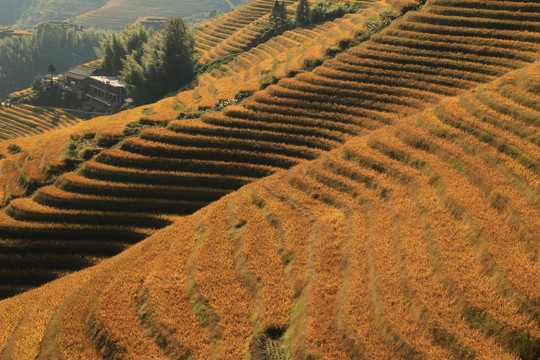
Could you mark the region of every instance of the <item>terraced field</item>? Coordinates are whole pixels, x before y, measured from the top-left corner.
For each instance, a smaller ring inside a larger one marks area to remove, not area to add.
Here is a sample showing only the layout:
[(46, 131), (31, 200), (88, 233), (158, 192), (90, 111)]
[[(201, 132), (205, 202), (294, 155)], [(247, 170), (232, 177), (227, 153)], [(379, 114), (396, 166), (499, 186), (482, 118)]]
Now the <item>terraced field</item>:
[[(4, 172), (0, 195), (1, 204), (10, 204), (3, 221), (6, 225), (1, 236), (15, 240), (30, 234), (40, 244), (47, 243), (50, 238), (66, 239), (54, 243), (55, 247), (62, 247), (83, 259), (76, 266), (84, 267), (126, 247), (172, 221), (161, 217), (188, 214), (247, 183), (283, 167), (289, 167), (304, 157), (312, 158), (317, 152), (301, 146), (282, 146), (271, 141), (246, 142), (244, 138), (224, 142), (222, 137), (200, 137), (199, 141), (208, 141), (211, 148), (221, 141), (217, 148), (207, 149), (210, 157), (226, 158), (225, 147), (232, 145), (232, 155), (241, 159), (236, 163), (219, 160), (204, 161), (206, 150), (192, 140), (184, 141), (184, 145), (194, 144), (188, 152), (197, 158), (184, 161), (177, 159), (164, 159), (163, 163), (149, 172), (137, 166), (125, 169), (118, 179), (107, 175), (102, 179), (99, 174), (110, 170), (100, 156), (113, 162), (126, 151), (117, 150), (130, 148), (149, 134), (123, 140), (115, 149), (102, 154), (88, 162), (76, 172), (58, 176), (91, 157), (125, 136), (126, 123), (139, 123), (160, 125), (175, 118), (180, 111), (174, 110), (179, 100), (170, 97), (148, 108), (143, 107), (108, 117), (93, 119), (65, 131), (47, 133), (32, 143), (32, 138), (13, 141), (24, 150), (14, 156), (8, 156), (8, 146), (0, 144), (0, 152), (9, 157), (1, 164)], [(21, 283), (5, 284), (3, 296), (8, 296), (65, 273), (66, 269), (48, 271), (47, 277), (32, 275), (32, 271), (43, 273), (42, 268), (31, 260), (27, 278), (36, 279), (30, 284), (27, 279)], [(113, 217), (119, 203), (128, 210), (122, 216), (134, 215), (132, 222), (119, 227)], [(103, 252), (88, 249), (83, 239), (101, 238), (99, 244), (105, 244)], [(27, 198), (39, 187), (42, 191), (32, 198), (43, 203), (34, 209)], [(150, 225), (133, 230), (129, 227), (141, 221), (140, 211)], [(153, 161), (151, 156), (135, 156), (136, 161)], [(359, 14), (357, 20), (360, 29), (367, 16)], [(73, 192), (77, 193), (79, 205), (71, 204)], [(46, 228), (51, 233), (42, 239), (38, 234)], [(37, 247), (31, 247), (27, 255), (40, 252)], [(70, 221), (60, 224), (62, 216), (70, 217)], [(95, 225), (95, 231), (87, 231), (90, 223)], [(269, 150), (271, 154), (262, 156), (258, 153)], [(54, 212), (54, 220), (46, 217)], [(85, 206), (90, 206), (93, 211), (86, 211)], [(138, 180), (125, 182), (128, 177)], [(335, 30), (334, 26), (320, 28)], [(21, 232), (13, 233), (21, 225)], [(242, 90), (242, 84), (238, 84), (237, 90)], [(381, 2), (374, 9), (381, 9)], [(342, 35), (349, 36), (352, 30)], [(278, 155), (283, 150), (286, 156)], [(175, 132), (166, 131), (167, 136)], [(106, 214), (99, 216), (100, 211)]]
[[(446, 96), (456, 95), (516, 68), (522, 67), (538, 58), (538, 33), (499, 30), (501, 36), (510, 39), (484, 46), (470, 45), (468, 39), (472, 38), (479, 43), (487, 25), (477, 21), (471, 11), (470, 28), (459, 27), (468, 37), (438, 33), (447, 29), (445, 21), (439, 20), (445, 8), (436, 1), (428, 3), (420, 12), (411, 13), (371, 39), (326, 62), (312, 72), (301, 73), (258, 92), (238, 105), (226, 107), (222, 112), (208, 113), (199, 119), (170, 121), (168, 128), (144, 129), (138, 136), (127, 138), (114, 149), (95, 148), (99, 155), (87, 161), (74, 173), (66, 173), (48, 186), (42, 159), (35, 151), (29, 163), (24, 157), (11, 160), (13, 169), (34, 165), (30, 173), (20, 172), (12, 178), (33, 182), (31, 190), (39, 188), (30, 200), (11, 201), (0, 221), (0, 237), (13, 240), (30, 237), (43, 242), (42, 229), (48, 226), (49, 237), (62, 236), (70, 246), (76, 247), (80, 237), (109, 238), (119, 247), (136, 242), (160, 226), (133, 228), (143, 215), (150, 223), (163, 224), (163, 215), (187, 215), (241, 186), (306, 160), (312, 160), (349, 139), (368, 134), (381, 127), (392, 125), (397, 117), (416, 113)], [(443, 22), (441, 26), (416, 32), (400, 30), (430, 16), (430, 23)], [(87, 231), (88, 223), (96, 212), (105, 212), (94, 231)], [(500, 28), (507, 20), (496, 19), (497, 11), (490, 10), (494, 27)], [(114, 213), (127, 220), (127, 226), (118, 226)], [(161, 112), (154, 109), (153, 121), (159, 121)], [(108, 121), (99, 131), (112, 131)], [(13, 284), (15, 293), (21, 286), (14, 277)], [(24, 195), (10, 190), (12, 199)], [(53, 148), (66, 149), (65, 141)], [(415, 40), (426, 37), (434, 40)], [(63, 153), (54, 149), (51, 154)], [(477, 50), (475, 58), (469, 54)]]
[[(198, 26), (197, 31), (197, 46), (199, 50), (208, 50), (220, 42), (229, 35), (245, 27), (265, 15), (269, 14), (273, 4), (272, 2), (265, 0), (255, 0), (239, 8), (227, 15), (219, 17), (215, 19), (211, 19)], [(209, 32), (215, 34), (214, 38), (205, 36), (205, 30), (209, 30)], [(208, 47), (203, 44), (206, 43), (205, 38), (210, 43)]]
[[(268, 16), (274, 2), (267, 0), (255, 0), (236, 11), (225, 15), (216, 21), (208, 21), (197, 28), (196, 35), (197, 39), (195, 47), (201, 54), (200, 63), (208, 63), (224, 57), (242, 53), (248, 50), (257, 36), (262, 35), (268, 22)], [(390, 3), (386, 1), (368, 0), (364, 1), (358, 0), (347, 1), (367, 8), (374, 7), (370, 15), (378, 15), (377, 9), (390, 6), (398, 8), (404, 3), (412, 3), (401, 1)], [(306, 35), (310, 37), (310, 31), (306, 29), (294, 31), (296, 35), (280, 43), (291, 48), (289, 41), (297, 41)], [(297, 5), (296, 1), (285, 1), (289, 15), (293, 17)], [(338, 23), (344, 32), (348, 31), (347, 19)], [(324, 44), (330, 34), (321, 34), (320, 42)], [(319, 32), (321, 27), (316, 27), (309, 30)], [(337, 30), (345, 39), (347, 34)], [(327, 24), (323, 28), (328, 29), (333, 26)]]
[(151, 2), (139, 0), (109, 0), (102, 7), (85, 13), (72, 18), (73, 21), (88, 27), (105, 28), (114, 28), (119, 29), (124, 26), (133, 24), (140, 18), (151, 16), (156, 17), (164, 17), (168, 18), (176, 16), (180, 16), (184, 18), (194, 17), (195, 19), (204, 18), (212, 9), (216, 9), (226, 12), (231, 10), (231, 5), (236, 6), (242, 3), (235, 0), (227, 1), (210, 0), (200, 1), (196, 1), (192, 0), (179, 2), (170, 0), (154, 0)]
[[(52, 185), (41, 186), (31, 198), (12, 199), (0, 215), (0, 252), (3, 258), (4, 297), (106, 257), (152, 233), (147, 239), (99, 265), (63, 277), (44, 286), (0, 302), (0, 357), (8, 359), (52, 358), (329, 359), (537, 359), (540, 355), (539, 179), (540, 149), (540, 4), (534, 1), (429, 0), (419, 11), (409, 13), (379, 33), (310, 71), (277, 82), (236, 104), (198, 118), (169, 121), (168, 126), (145, 129), (109, 149), (100, 149), (75, 172), (63, 172)], [(110, 138), (106, 124), (132, 116), (128, 113), (112, 119), (98, 119), (74, 138), (75, 151), (85, 140)], [(5, 174), (38, 157), (25, 151), (0, 163)], [(162, 109), (173, 109), (176, 99), (167, 99), (153, 106), (146, 122), (157, 125)]]
[[(247, 94), (258, 90), (267, 83), (304, 70), (306, 63), (327, 57), (327, 51), (337, 51), (365, 30), (363, 25), (373, 14), (377, 14), (380, 10), (391, 7), (391, 1), (380, 1), (369, 4), (363, 4), (367, 7), (354, 14), (348, 14), (344, 17), (308, 28), (296, 28), (272, 39), (265, 43), (241, 53), (234, 60), (198, 77), (193, 90), (180, 92), (176, 98), (184, 109), (198, 109), (212, 108), (221, 102), (233, 99), (239, 94)], [(200, 61), (207, 62), (228, 56), (242, 51), (255, 36), (250, 38), (242, 36), (254, 23), (243, 28), (221, 42), (214, 44), (210, 50), (201, 50), (204, 54)], [(238, 43), (238, 49), (229, 51), (221, 50), (228, 44), (234, 42)], [(265, 22), (268, 17), (262, 17)], [(262, 25), (256, 25), (262, 30)]]
[[(236, 94), (251, 93), (261, 88), (268, 79), (277, 79), (285, 77), (291, 73), (302, 71), (306, 61), (318, 60), (326, 56), (326, 51), (347, 41), (364, 30), (363, 25), (368, 17), (384, 8), (391, 6), (390, 2), (379, 1), (357, 14), (350, 14), (331, 22), (308, 29), (300, 28), (286, 33), (240, 56), (232, 62), (208, 73), (204, 73), (197, 79), (193, 90), (182, 91), (175, 97), (165, 99), (155, 104), (141, 107), (105, 118), (100, 118), (97, 127), (90, 128), (86, 125), (85, 136), (97, 133), (96, 141), (110, 142), (119, 141), (125, 137), (124, 128), (131, 123), (160, 123), (173, 120), (183, 113), (211, 108), (234, 100)], [(245, 12), (243, 6), (217, 19), (218, 20)], [(28, 141), (18, 141), (26, 150), (31, 150), (36, 142)], [(83, 65), (94, 67), (101, 66), (101, 59)], [(0, 155), (5, 155), (6, 151), (0, 144)], [(22, 95), (32, 89), (27, 89), (15, 94)], [(79, 138), (78, 130), (74, 130), (74, 137)]]
[[(538, 168), (520, 166), (520, 160), (469, 131), (449, 123), (461, 114), (438, 113), (440, 109), (471, 98), (480, 98), (475, 106), (460, 105), (457, 110), (470, 112), (489, 106), (492, 122), (481, 121), (487, 126), (503, 119), (533, 127), (528, 117), (540, 118), (537, 102), (540, 66), (539, 62), (465, 94), (445, 100), (413, 117), (401, 117), (363, 137), (355, 137), (317, 159), (254, 182), (187, 217), (99, 266), (68, 276), (39, 289), (1, 303), (3, 354), (19, 359), (41, 356), (99, 358), (111, 353), (120, 358), (175, 357), (239, 359), (249, 353), (252, 358), (360, 358), (449, 358), (536, 359), (540, 340), (538, 272), (538, 184), (533, 180)], [(500, 137), (505, 127), (494, 125), (485, 133)], [(504, 112), (496, 109), (500, 102), (487, 100), (504, 99)], [(532, 142), (527, 136), (521, 136), (523, 148)], [(538, 154), (532, 151), (525, 153), (538, 161)]]
[(0, 141), (20, 137), (29, 136), (60, 128), (71, 126), (81, 121), (81, 120), (73, 115), (60, 110), (48, 110), (27, 105), (18, 105), (10, 107), (4, 106), (0, 106)]

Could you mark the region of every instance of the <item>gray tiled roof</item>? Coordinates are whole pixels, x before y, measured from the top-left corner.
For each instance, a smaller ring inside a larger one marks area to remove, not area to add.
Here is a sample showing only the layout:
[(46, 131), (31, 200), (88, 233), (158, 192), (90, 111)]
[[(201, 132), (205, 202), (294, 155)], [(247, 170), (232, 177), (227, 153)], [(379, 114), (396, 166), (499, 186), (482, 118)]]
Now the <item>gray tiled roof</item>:
[(91, 76), (96, 70), (97, 69), (86, 66), (82, 65), (81, 65), (71, 69), (64, 73), (65, 78), (66, 77), (73, 78), (78, 80), (82, 80), (87, 78)]

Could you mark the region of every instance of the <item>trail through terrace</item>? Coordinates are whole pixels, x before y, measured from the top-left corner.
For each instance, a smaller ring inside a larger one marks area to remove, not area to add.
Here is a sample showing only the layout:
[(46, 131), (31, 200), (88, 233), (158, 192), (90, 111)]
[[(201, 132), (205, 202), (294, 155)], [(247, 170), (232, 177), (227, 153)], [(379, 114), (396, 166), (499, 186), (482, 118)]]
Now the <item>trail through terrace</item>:
[[(12, 295), (102, 258), (146, 237), (172, 221), (172, 216), (189, 214), (248, 183), (308, 160), (316, 159), (326, 152), (357, 136), (367, 136), (378, 129), (396, 126), (396, 119), (415, 114), (449, 96), (454, 96), (491, 81), (513, 69), (520, 68), (538, 59), (540, 6), (532, 2), (471, 2), (431, 0), (419, 12), (411, 12), (371, 39), (326, 62), (311, 72), (302, 73), (256, 93), (239, 105), (226, 107), (221, 113), (210, 113), (198, 119), (173, 121), (167, 129), (149, 129), (125, 141), (120, 149), (105, 150), (84, 164), (77, 172), (63, 174), (53, 185), (41, 187), (31, 199), (13, 200), (0, 215), (0, 253), (18, 261), (8, 261), (0, 274), (5, 280), (1, 296)], [(456, 123), (445, 115), (439, 115), (444, 121), (507, 156), (505, 160), (521, 181), (537, 176), (536, 114), (524, 109), (527, 128), (490, 118), (500, 111), (494, 101), (485, 103), (472, 94), (459, 99), (466, 109), (477, 106), (494, 107), (488, 118), (476, 119), (474, 112), (469, 121)], [(51, 263), (50, 256), (61, 251), (74, 256), (71, 262)], [(512, 223), (532, 239), (532, 228), (522, 225), (528, 215), (524, 214)], [(538, 189), (530, 185), (521, 185), (520, 192), (533, 193)], [(446, 110), (435, 108), (437, 116)], [(454, 8), (464, 9), (458, 15)]]

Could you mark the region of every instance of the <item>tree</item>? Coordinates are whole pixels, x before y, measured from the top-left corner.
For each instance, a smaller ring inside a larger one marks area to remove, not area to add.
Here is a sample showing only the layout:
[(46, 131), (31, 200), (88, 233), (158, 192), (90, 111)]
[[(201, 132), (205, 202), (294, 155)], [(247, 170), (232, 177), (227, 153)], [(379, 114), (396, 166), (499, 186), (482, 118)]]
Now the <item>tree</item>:
[(221, 14), (220, 13), (217, 9), (214, 9), (208, 14), (207, 19), (212, 19), (217, 17)]
[(53, 63), (51, 63), (48, 68), (48, 74), (51, 75), (49, 84), (52, 85), (53, 81), (52, 75), (56, 73), (56, 69)]
[(194, 38), (192, 30), (180, 17), (167, 20), (162, 31), (149, 39), (143, 46), (140, 52), (134, 51), (123, 60), (123, 68), (120, 73), (120, 77), (126, 85), (127, 92), (133, 99), (135, 104), (142, 104), (154, 101), (168, 93), (177, 90), (193, 79), (195, 71), (195, 61), (193, 57)]
[(113, 55), (112, 64), (114, 74), (117, 74), (122, 68), (122, 59), (125, 59), (127, 55), (127, 52), (123, 45), (116, 35), (113, 32), (112, 38), (112, 42), (111, 46)]
[(56, 69), (53, 63), (51, 63), (48, 68), (48, 70), (47, 70), (50, 75), (56, 74)]
[(124, 28), (121, 34), (123, 41), (127, 54), (131, 54), (135, 51), (137, 52), (137, 56), (142, 56), (142, 50), (143, 44), (147, 43), (154, 35), (154, 31), (151, 27), (147, 28), (144, 24), (138, 23), (138, 24)]
[(317, 24), (332, 20), (343, 16), (348, 13), (354, 13), (358, 11), (361, 5), (357, 3), (352, 2), (338, 3), (334, 2), (330, 2), (326, 0), (317, 0), (315, 4), (310, 7), (311, 19), (311, 24)]
[(296, 10), (295, 19), (295, 23), (299, 26), (306, 26), (310, 24), (311, 24), (311, 16), (310, 11), (309, 4), (307, 0), (299, 0), (299, 2)]
[(279, 17), (281, 21), (282, 24), (286, 24), (287, 23), (288, 15), (287, 11), (286, 6), (285, 0), (282, 0), (280, 4), (279, 11)]
[(40, 75), (36, 76), (32, 84), (32, 89), (35, 93), (40, 94), (44, 93), (45, 89), (43, 82), (43, 79)]
[(165, 76), (165, 81), (168, 91), (179, 89), (179, 84), (182, 85), (190, 81), (194, 75), (195, 62), (193, 58), (194, 37), (191, 30), (181, 17), (175, 17), (170, 19), (166, 22), (162, 31), (163, 40), (161, 56), (162, 70)]
[(287, 16), (286, 5), (284, 1), (280, 2), (279, 0), (276, 0), (271, 10), (269, 18), (269, 24), (272, 29), (279, 29), (285, 27), (287, 23)]
[(148, 96), (145, 92), (144, 81), (145, 83), (144, 74), (144, 68), (134, 59), (133, 55), (128, 55), (124, 62), (124, 66), (121, 72), (121, 77), (126, 86), (127, 93), (132, 97), (135, 102), (140, 103), (144, 102)]
[(96, 59), (95, 48), (106, 35), (105, 31), (90, 29), (82, 31), (71, 24), (45, 23), (36, 27), (32, 34), (22, 37), (12, 37), (0, 40), (0, 98), (5, 98), (12, 92), (29, 87), (38, 73), (41, 77), (47, 74), (48, 66), (53, 63), (57, 73), (63, 72), (77, 65)]
[(101, 47), (103, 55), (103, 62), (101, 67), (102, 71), (106, 74), (113, 74), (114, 72), (114, 63), (113, 65), (114, 59), (114, 54), (112, 50), (112, 47), (109, 41), (106, 40), (102, 42)]
[(143, 47), (154, 35), (153, 30), (148, 28), (142, 24), (137, 24), (133, 26), (124, 27), (121, 32), (117, 34), (113, 33), (101, 43), (101, 51), (103, 55), (103, 63), (101, 68), (104, 74), (115, 75), (119, 74), (123, 67), (123, 60), (126, 60), (127, 55), (133, 54), (138, 62), (143, 54)]

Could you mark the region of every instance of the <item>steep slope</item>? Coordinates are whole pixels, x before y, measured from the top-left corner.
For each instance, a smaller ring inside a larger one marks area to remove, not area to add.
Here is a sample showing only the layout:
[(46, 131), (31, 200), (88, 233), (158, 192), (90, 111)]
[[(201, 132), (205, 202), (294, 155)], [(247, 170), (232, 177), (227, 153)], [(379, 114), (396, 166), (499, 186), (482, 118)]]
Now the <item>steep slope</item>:
[[(0, 346), (4, 359), (57, 358), (107, 358), (274, 359), (355, 359), (362, 358), (385, 359), (536, 359), (540, 354), (540, 300), (538, 254), (540, 236), (537, 175), (540, 151), (534, 137), (510, 131), (506, 124), (518, 124), (539, 134), (540, 63), (536, 63), (458, 96), (448, 98), (414, 116), (396, 116), (392, 124), (381, 126), (364, 136), (354, 137), (324, 155), (250, 184), (170, 226), (108, 261), (0, 303)], [(508, 149), (513, 144), (537, 166), (527, 166)], [(506, 139), (509, 147), (499, 147), (488, 138)]]
[[(274, 1), (262, 0), (256, 0), (233, 12), (225, 15), (215, 21), (209, 21), (199, 26), (196, 33), (196, 40), (195, 48), (203, 54), (199, 60), (203, 64), (218, 60), (225, 57), (240, 54), (248, 50), (257, 37), (262, 35), (266, 31), (269, 17)], [(367, 0), (369, 1), (347, 1), (345, 2), (355, 3), (367, 8), (373, 7), (378, 8), (391, 5), (385, 1)], [(285, 1), (288, 13), (292, 18), (296, 8), (297, 2), (293, 1)], [(402, 1), (392, 2), (393, 7), (400, 8)], [(375, 10), (374, 15), (378, 14)]]
[[(460, 16), (447, 14), (453, 3), (446, 1), (429, 1), (421, 11), (411, 13), (371, 39), (328, 61), (310, 73), (303, 73), (260, 91), (237, 106), (226, 107), (221, 113), (209, 113), (199, 119), (172, 121), (167, 129), (147, 129), (137, 137), (126, 139), (119, 148), (101, 151), (99, 155), (83, 164), (77, 172), (63, 174), (53, 185), (41, 187), (30, 200), (13, 201), (0, 216), (0, 237), (13, 245), (30, 240), (40, 243), (52, 238), (61, 238), (63, 246), (78, 249), (79, 241), (110, 241), (115, 246), (133, 243), (167, 222), (162, 215), (187, 215), (247, 183), (304, 161), (314, 159), (354, 137), (368, 134), (394, 124), (402, 116), (416, 114), (447, 96), (458, 94), (538, 59), (538, 27), (535, 20), (540, 8), (534, 5), (515, 2), (496, 8), (492, 2), (456, 2), (455, 6), (467, 6)], [(4, 294), (15, 292), (27, 283), (10, 274), (41, 271), (40, 262), (24, 261), (8, 269), (10, 281)], [(529, 166), (536, 161), (532, 153), (521, 156)], [(520, 21), (507, 19), (509, 8), (517, 13)]]
[[(392, 5), (385, 1), (378, 1), (369, 8), (357, 14), (351, 14), (311, 29), (298, 28), (274, 39), (253, 49), (253, 53), (242, 54), (230, 64), (201, 75), (193, 84), (194, 90), (180, 91), (177, 97), (166, 98), (157, 103), (144, 106), (104, 118), (99, 118), (92, 122), (95, 126), (84, 126), (84, 136), (89, 139), (91, 133), (96, 134), (95, 141), (99, 143), (113, 143), (125, 138), (126, 125), (129, 132), (139, 126), (146, 126), (150, 124), (161, 125), (165, 121), (173, 120), (185, 112), (215, 106), (224, 101), (233, 101), (236, 94), (244, 92), (252, 92), (258, 90), (267, 78), (277, 79), (287, 76), (287, 72), (302, 71), (303, 61), (321, 60), (327, 50), (345, 41), (350, 41), (355, 34), (363, 31), (363, 24), (366, 20), (366, 16), (376, 13), (382, 8), (388, 7)], [(13, 143), (30, 152), (38, 141), (44, 142), (41, 137), (27, 138), (16, 138), (13, 142), (0, 144), (0, 157), (7, 155), (7, 145)], [(227, 17), (241, 17), (246, 8), (241, 7), (208, 22), (205, 26), (218, 26)], [(101, 59), (83, 65), (93, 67), (100, 67)], [(32, 89), (25, 89), (13, 94), (20, 96), (27, 95)], [(286, 50), (290, 53), (285, 62), (282, 54), (274, 50)], [(73, 138), (79, 138), (78, 127), (73, 129)], [(241, 30), (246, 27), (245, 23), (239, 22), (235, 25)], [(263, 14), (267, 13), (270, 9), (264, 9)], [(251, 63), (254, 55), (256, 64)], [(63, 160), (58, 158), (59, 163)], [(317, 44), (312, 44), (316, 40)]]
[[(216, 60), (220, 55), (214, 57), (207, 55), (240, 32), (244, 32), (244, 28), (255, 27), (255, 34), (263, 31), (263, 25), (254, 23), (269, 14), (275, 1), (267, 0), (255, 0), (230, 13), (223, 15), (216, 19), (209, 20), (197, 27), (195, 49), (202, 53), (201, 62), (205, 63), (211, 60)], [(289, 0), (285, 2), (289, 8), (295, 2)], [(231, 53), (220, 54), (225, 57)], [(243, 52), (239, 48), (237, 52)]]
[[(348, 14), (335, 20), (307, 28), (298, 27), (246, 51), (241, 52), (254, 38), (241, 35), (250, 29), (250, 25), (244, 27), (236, 34), (222, 42), (217, 44), (202, 56), (200, 62), (209, 61), (208, 57), (213, 53), (216, 60), (240, 52), (233, 60), (199, 76), (196, 80), (193, 90), (182, 91), (176, 97), (184, 112), (190, 109), (205, 109), (214, 107), (219, 104), (233, 101), (237, 95), (248, 94), (258, 90), (264, 85), (295, 73), (303, 71), (307, 64), (321, 60), (328, 56), (328, 52), (339, 51), (361, 34), (366, 32), (364, 25), (374, 14), (378, 14), (383, 9), (392, 8), (392, 1), (376, 1), (354, 14)], [(236, 50), (219, 50), (231, 43), (235, 43)], [(399, 5), (394, 11), (400, 12)]]
[[(82, 267), (120, 250), (155, 230), (155, 226), (171, 220), (151, 219), (151, 211), (185, 214), (191, 212), (256, 178), (252, 176), (224, 176), (217, 178), (213, 175), (194, 174), (187, 177), (188, 184), (203, 181), (197, 189), (176, 184), (178, 178), (167, 176), (151, 187), (146, 185), (136, 186), (127, 182), (121, 189), (115, 186), (107, 190), (110, 183), (91, 181), (91, 188), (96, 186), (114, 197), (107, 199), (92, 197), (82, 197), (83, 203), (89, 200), (93, 203), (91, 212), (55, 211), (64, 206), (57, 200), (53, 206), (37, 207), (23, 200), (18, 201), (17, 209), (9, 210), (10, 214), (4, 221), (8, 225), (10, 233), (24, 223), (12, 219), (24, 220), (28, 209), (28, 220), (43, 224), (29, 232), (38, 245), (29, 249), (27, 255), (43, 252), (38, 249), (45, 244), (51, 244), (50, 239), (56, 236), (59, 240), (46, 247), (47, 251), (38, 257), (50, 257), (55, 247), (73, 254), (71, 265)], [(150, 125), (161, 126), (177, 116), (181, 111), (175, 109), (179, 101), (170, 97), (150, 106), (145, 106), (108, 117), (97, 118), (77, 125), (69, 129), (47, 133), (36, 137), (19, 138), (7, 143), (0, 143), (0, 153), (6, 154), (7, 158), (0, 165), (3, 169), (0, 196), (3, 205), (8, 205), (12, 199), (30, 196), (38, 188), (53, 183), (58, 176), (122, 139), (132, 132)], [(69, 270), (60, 264), (57, 269), (41, 270), (39, 263), (29, 258), (29, 267), (19, 273), (26, 273), (24, 282), (7, 284), (3, 288), (2, 296), (8, 296), (44, 282)], [(333, 32), (340, 18), (328, 26), (317, 27), (314, 33), (331, 38), (316, 49), (324, 49), (357, 31), (362, 31), (362, 23), (367, 17), (363, 12), (355, 15), (356, 21), (339, 36)], [(124, 206), (129, 207), (121, 227), (113, 218), (114, 213), (104, 210), (109, 200), (117, 198), (117, 194), (122, 194)], [(58, 182), (68, 181), (62, 189), (79, 188), (81, 184), (76, 175), (74, 184), (69, 173)], [(7, 156), (11, 143), (23, 149), (21, 154)], [(130, 229), (128, 218), (133, 215), (131, 223), (137, 225), (142, 218), (146, 228)], [(92, 242), (84, 240), (99, 237), (102, 250), (92, 249)], [(64, 216), (72, 223), (80, 223), (76, 226), (58, 224)], [(376, 11), (388, 4), (379, 1), (371, 11)], [(256, 67), (273, 68), (273, 62), (268, 61)], [(148, 198), (137, 203), (128, 199), (135, 196)], [(80, 232), (81, 238), (74, 242), (68, 238), (70, 233), (77, 237)], [(131, 210), (133, 206), (139, 211), (147, 212), (141, 216)], [(244, 89), (243, 84), (237, 82), (236, 91)], [(225, 188), (215, 188), (217, 180)], [(46, 237), (39, 241), (40, 232)], [(253, 176), (265, 175), (259, 171)], [(15, 237), (24, 236), (24, 230)], [(228, 171), (236, 171), (233, 165)], [(72, 210), (78, 207), (68, 205)], [(292, 36), (286, 33), (283, 38)], [(268, 56), (277, 55), (269, 52)], [(105, 213), (100, 214), (98, 208)], [(111, 225), (107, 225), (107, 217)], [(31, 270), (37, 266), (36, 271)]]
[[(235, 102), (235, 95), (254, 92), (264, 86), (267, 81), (274, 81), (295, 72), (302, 71), (306, 61), (319, 61), (326, 56), (326, 52), (344, 43), (350, 42), (352, 37), (365, 31), (363, 25), (368, 17), (382, 9), (389, 8), (391, 4), (385, 1), (379, 1), (357, 14), (350, 14), (310, 29), (300, 28), (288, 32), (254, 48), (249, 52), (240, 55), (233, 61), (198, 77), (193, 85), (193, 90), (180, 91), (177, 96), (164, 99), (158, 102), (110, 116), (97, 118), (80, 126), (74, 127), (71, 135), (72, 141), (84, 137), (86, 143), (92, 140), (99, 144), (113, 144), (146, 126), (161, 126), (165, 123), (188, 114), (213, 107), (222, 107), (227, 103)], [(14, 144), (27, 151), (32, 151), (35, 144), (47, 142), (49, 138), (63, 137), (67, 141), (71, 141), (66, 131), (56, 134), (47, 134), (38, 137), (16, 138), (12, 141), (0, 143), (0, 157), (8, 155), (7, 146)], [(65, 153), (55, 154), (57, 163), (64, 163)], [(98, 67), (101, 59), (84, 65)], [(242, 7), (226, 15), (232, 16), (237, 12), (242, 12)], [(285, 60), (282, 50), (288, 53)], [(399, 6), (395, 9), (399, 11)]]

